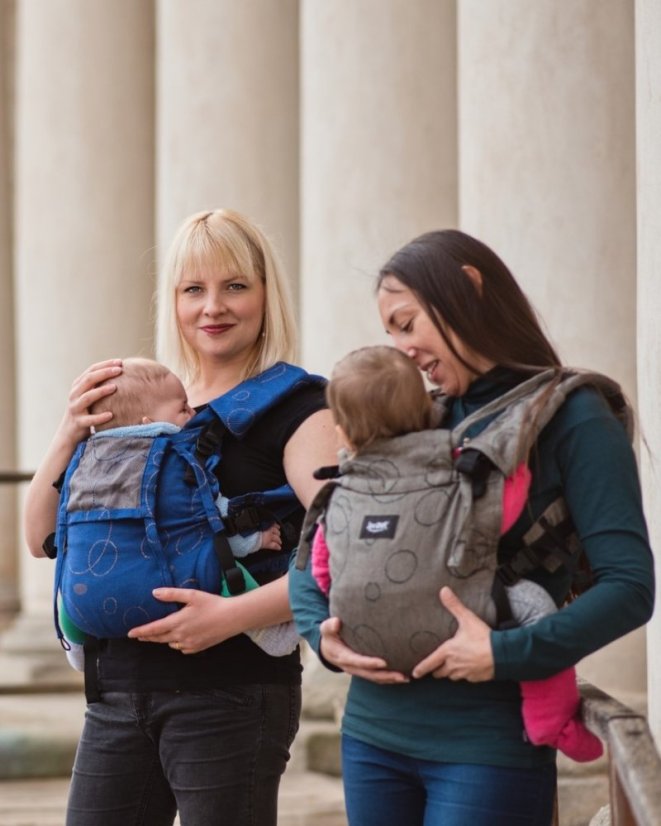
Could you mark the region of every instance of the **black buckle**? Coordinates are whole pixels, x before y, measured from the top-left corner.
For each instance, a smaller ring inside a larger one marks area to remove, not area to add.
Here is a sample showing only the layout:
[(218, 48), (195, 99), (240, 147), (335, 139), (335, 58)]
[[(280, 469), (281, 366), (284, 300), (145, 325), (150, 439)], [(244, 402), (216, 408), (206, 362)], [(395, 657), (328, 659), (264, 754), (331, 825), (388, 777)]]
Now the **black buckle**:
[(320, 480), (325, 480), (337, 478), (341, 475), (339, 469), (339, 465), (333, 465), (329, 466), (323, 466), (313, 471), (313, 478)]
[(507, 586), (513, 585), (526, 575), (539, 567), (542, 563), (542, 559), (545, 554), (541, 553), (537, 548), (525, 546), (517, 551), (509, 561), (497, 567), (497, 574), (503, 583)]
[(203, 459), (207, 458), (217, 451), (221, 443), (221, 439), (212, 426), (202, 431), (196, 442), (196, 454)]
[(239, 509), (235, 515), (224, 517), (223, 521), (226, 527), (228, 535), (243, 534), (248, 534), (257, 530), (261, 524), (270, 514), (267, 510), (253, 505), (249, 505)]
[[(216, 420), (202, 430), (195, 443), (195, 456), (203, 465), (209, 457), (215, 453), (220, 453), (224, 431), (224, 427), (220, 420)], [(184, 472), (184, 481), (191, 486), (196, 484), (195, 473), (189, 465)]]
[(457, 471), (470, 477), (474, 499), (478, 499), (486, 493), (487, 479), (495, 466), (487, 456), (476, 449), (470, 448), (462, 449), (454, 464)]
[(521, 575), (517, 574), (509, 564), (499, 565), (496, 571), (496, 576), (505, 587), (509, 587), (517, 583), (521, 579)]
[(57, 555), (58, 550), (55, 544), (55, 533), (52, 533), (47, 536), (42, 545), (42, 549), (47, 557), (51, 559), (55, 559)]
[(223, 572), (226, 580), (228, 590), (231, 595), (236, 595), (244, 592), (246, 585), (245, 580), (241, 571), (238, 567), (233, 567)]

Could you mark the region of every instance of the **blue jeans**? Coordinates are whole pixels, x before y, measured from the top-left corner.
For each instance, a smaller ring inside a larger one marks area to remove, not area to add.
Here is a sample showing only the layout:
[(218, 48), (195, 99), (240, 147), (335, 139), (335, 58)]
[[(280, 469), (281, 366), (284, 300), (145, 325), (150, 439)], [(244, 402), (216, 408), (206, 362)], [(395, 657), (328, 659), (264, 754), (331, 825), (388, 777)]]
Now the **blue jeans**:
[(553, 813), (556, 782), (556, 764), (546, 765), (540, 768), (526, 769), (482, 765), (443, 763), (407, 757), (372, 746), (343, 734), (342, 743), (342, 762), (346, 807), (350, 826), (551, 826)]
[(278, 786), (289, 756), (289, 749), (298, 727), (301, 700), (299, 685), (235, 685), (206, 691), (131, 693), (104, 693), (101, 702), (89, 704), (76, 757), (68, 803), (66, 826), (171, 826), (178, 809), (182, 826), (248, 826), (276, 826)]

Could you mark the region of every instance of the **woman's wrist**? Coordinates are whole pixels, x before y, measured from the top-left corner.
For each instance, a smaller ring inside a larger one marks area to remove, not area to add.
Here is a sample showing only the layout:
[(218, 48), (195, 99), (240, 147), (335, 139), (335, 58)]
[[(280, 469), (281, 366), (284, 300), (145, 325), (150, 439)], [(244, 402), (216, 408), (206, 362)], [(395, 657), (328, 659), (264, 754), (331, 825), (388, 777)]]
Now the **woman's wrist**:
[(280, 579), (231, 598), (233, 610), (230, 622), (234, 627), (236, 634), (255, 629), (288, 621), (292, 618), (288, 597), (286, 576)]
[(78, 424), (67, 415), (61, 421), (54, 435), (51, 446), (60, 452), (72, 454), (75, 450), (78, 444), (89, 436), (89, 428)]

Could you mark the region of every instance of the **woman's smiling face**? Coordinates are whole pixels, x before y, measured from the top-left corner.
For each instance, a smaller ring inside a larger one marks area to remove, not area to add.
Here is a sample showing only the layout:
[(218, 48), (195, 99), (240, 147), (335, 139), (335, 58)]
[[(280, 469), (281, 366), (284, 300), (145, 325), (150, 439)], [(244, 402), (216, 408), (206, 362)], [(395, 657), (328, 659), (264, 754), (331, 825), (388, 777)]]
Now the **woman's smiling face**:
[(473, 365), (475, 369), (469, 369), (453, 352), (414, 293), (393, 276), (388, 274), (381, 282), (377, 298), (379, 311), (387, 333), (391, 336), (395, 346), (415, 361), (419, 369), (426, 374), (430, 382), (439, 387), (447, 394), (453, 396), (462, 396), (476, 377), (494, 366), (492, 362), (470, 351), (452, 331), (448, 329), (448, 335), (455, 349), (467, 363)]
[(176, 312), (181, 336), (202, 361), (215, 359), (229, 363), (235, 362), (240, 365), (247, 363), (255, 348), (263, 326), (265, 301), (265, 292), (263, 284), (257, 276), (233, 273), (210, 267), (205, 270), (185, 275), (176, 287)]

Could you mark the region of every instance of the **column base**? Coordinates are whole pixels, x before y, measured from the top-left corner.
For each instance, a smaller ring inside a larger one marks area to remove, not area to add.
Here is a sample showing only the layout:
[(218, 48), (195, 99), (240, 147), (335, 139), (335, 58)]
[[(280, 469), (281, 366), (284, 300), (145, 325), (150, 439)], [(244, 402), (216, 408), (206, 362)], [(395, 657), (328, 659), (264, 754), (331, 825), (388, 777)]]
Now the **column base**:
[(77, 690), (83, 686), (83, 675), (69, 666), (64, 653), (55, 635), (51, 618), (40, 615), (20, 614), (0, 636), (0, 693), (28, 691), (46, 691)]

